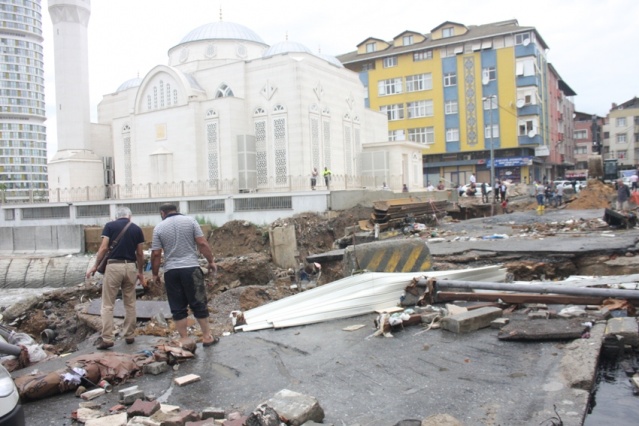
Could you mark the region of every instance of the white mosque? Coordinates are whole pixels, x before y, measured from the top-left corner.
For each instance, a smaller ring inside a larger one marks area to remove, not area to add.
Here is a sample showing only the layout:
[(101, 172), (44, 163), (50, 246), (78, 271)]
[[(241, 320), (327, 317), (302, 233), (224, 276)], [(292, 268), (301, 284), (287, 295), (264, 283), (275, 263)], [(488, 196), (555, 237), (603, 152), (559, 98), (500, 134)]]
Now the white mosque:
[[(300, 181), (306, 190), (313, 167), (321, 173), (325, 166), (336, 176), (350, 177), (403, 175), (401, 180), (413, 187), (422, 187), (422, 146), (408, 142), (388, 142), (387, 115), (364, 108), (366, 91), (357, 74), (344, 68), (334, 57), (313, 53), (305, 46), (288, 40), (269, 46), (254, 31), (241, 25), (220, 20), (194, 29), (168, 51), (168, 65), (156, 65), (144, 77), (127, 80), (113, 93), (104, 96), (98, 107), (98, 123), (90, 124), (90, 131), (74, 132), (72, 125), (58, 126), (59, 151), (49, 165), (50, 188), (117, 185), (119, 197), (133, 196), (132, 189), (138, 185), (198, 182), (222, 192), (295, 190)], [(58, 23), (54, 18), (56, 73), (58, 79), (58, 61), (86, 63), (86, 29), (91, 3), (87, 0), (49, 0), (50, 8), (65, 9), (66, 13), (57, 13)], [(59, 120), (82, 121), (89, 115), (80, 108), (64, 109), (64, 103), (78, 103), (77, 93), (55, 86)], [(70, 50), (63, 37), (85, 37), (84, 44)], [(72, 85), (88, 82), (88, 76), (74, 76)]]

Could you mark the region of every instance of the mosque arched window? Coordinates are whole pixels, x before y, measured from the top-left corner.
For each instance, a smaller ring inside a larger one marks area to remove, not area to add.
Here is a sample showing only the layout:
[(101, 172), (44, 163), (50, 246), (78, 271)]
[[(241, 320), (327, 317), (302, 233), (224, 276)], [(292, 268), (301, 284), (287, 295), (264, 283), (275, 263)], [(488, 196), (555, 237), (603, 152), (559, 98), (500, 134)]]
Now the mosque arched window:
[(286, 111), (285, 107), (283, 105), (279, 104), (273, 108), (274, 113), (275, 112), (282, 112)]
[(167, 106), (171, 106), (171, 87), (170, 83), (167, 83), (166, 86), (166, 100)]
[(266, 113), (265, 109), (261, 107), (257, 107), (256, 109), (255, 107), (254, 114), (256, 116), (265, 115)]
[(231, 97), (235, 96), (232, 90), (227, 84), (223, 83), (224, 84), (221, 84), (217, 90), (215, 98)]

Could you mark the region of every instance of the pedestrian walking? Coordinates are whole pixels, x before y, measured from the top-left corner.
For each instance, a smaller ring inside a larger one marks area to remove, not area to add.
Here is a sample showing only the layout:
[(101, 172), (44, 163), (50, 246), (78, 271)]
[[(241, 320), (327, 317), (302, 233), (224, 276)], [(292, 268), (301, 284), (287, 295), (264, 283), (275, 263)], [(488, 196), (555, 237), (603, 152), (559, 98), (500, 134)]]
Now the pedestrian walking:
[(186, 339), (188, 335), (187, 324), (188, 308), (190, 308), (202, 331), (202, 344), (206, 347), (216, 343), (219, 339), (211, 334), (204, 273), (199, 264), (199, 254), (205, 257), (208, 263), (208, 273), (217, 272), (217, 266), (214, 261), (211, 249), (197, 221), (191, 217), (182, 215), (177, 210), (177, 206), (173, 204), (164, 204), (159, 208), (162, 220), (154, 229), (151, 249), (152, 253), (151, 257), (153, 280), (160, 283), (159, 272), (162, 255), (164, 251), (164, 280), (167, 297), (175, 326), (182, 339)]
[[(102, 232), (102, 240), (96, 256), (96, 263), (86, 274), (87, 278), (93, 276), (101, 264), (106, 261), (102, 287), (101, 314), (102, 328), (100, 337), (96, 342), (97, 349), (103, 350), (114, 346), (114, 335), (113, 310), (118, 292), (121, 291), (125, 314), (122, 334), (127, 344), (134, 343), (136, 319), (136, 280), (146, 287), (143, 274), (144, 260), (143, 248), (144, 236), (140, 227), (131, 222), (131, 209), (122, 206), (116, 208), (116, 219), (106, 224)], [(104, 258), (108, 255), (108, 259)]]

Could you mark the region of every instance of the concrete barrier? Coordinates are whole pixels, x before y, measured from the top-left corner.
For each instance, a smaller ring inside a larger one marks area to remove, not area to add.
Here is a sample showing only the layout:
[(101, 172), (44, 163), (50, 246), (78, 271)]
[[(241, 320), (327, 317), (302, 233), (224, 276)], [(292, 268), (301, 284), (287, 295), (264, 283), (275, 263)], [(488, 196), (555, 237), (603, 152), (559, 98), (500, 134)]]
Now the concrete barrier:
[(5, 227), (0, 228), (0, 251), (4, 254), (22, 254), (41, 253), (45, 254), (56, 253), (72, 254), (84, 252), (84, 237), (83, 226), (79, 225), (45, 225), (43, 226), (27, 226)]
[(349, 276), (353, 270), (365, 270), (373, 272), (416, 272), (428, 270), (432, 268), (432, 259), (428, 248), (423, 240), (418, 239), (411, 239), (380, 241), (356, 245), (352, 245), (347, 247), (344, 252), (344, 272), (345, 276)]

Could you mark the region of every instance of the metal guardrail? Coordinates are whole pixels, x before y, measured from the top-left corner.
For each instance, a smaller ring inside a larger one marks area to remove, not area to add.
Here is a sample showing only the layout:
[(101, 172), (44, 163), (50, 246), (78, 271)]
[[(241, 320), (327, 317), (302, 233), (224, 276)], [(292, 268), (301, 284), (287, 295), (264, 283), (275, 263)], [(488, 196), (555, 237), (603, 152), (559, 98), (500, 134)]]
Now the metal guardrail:
[[(276, 178), (269, 178), (266, 183), (247, 188), (240, 188), (238, 179), (228, 180), (220, 180), (161, 183), (153, 183), (133, 185), (116, 185), (93, 187), (83, 187), (30, 190), (23, 190), (18, 193), (0, 190), (3, 204), (28, 204), (84, 202), (110, 200), (122, 200), (185, 197), (193, 197), (240, 194), (245, 193), (280, 193), (306, 191), (311, 190), (310, 176), (289, 176), (283, 184), (276, 183)], [(331, 175), (328, 188), (320, 170), (316, 186), (316, 190), (381, 189), (385, 183), (388, 188), (399, 191), (405, 183), (402, 176), (369, 176)]]

